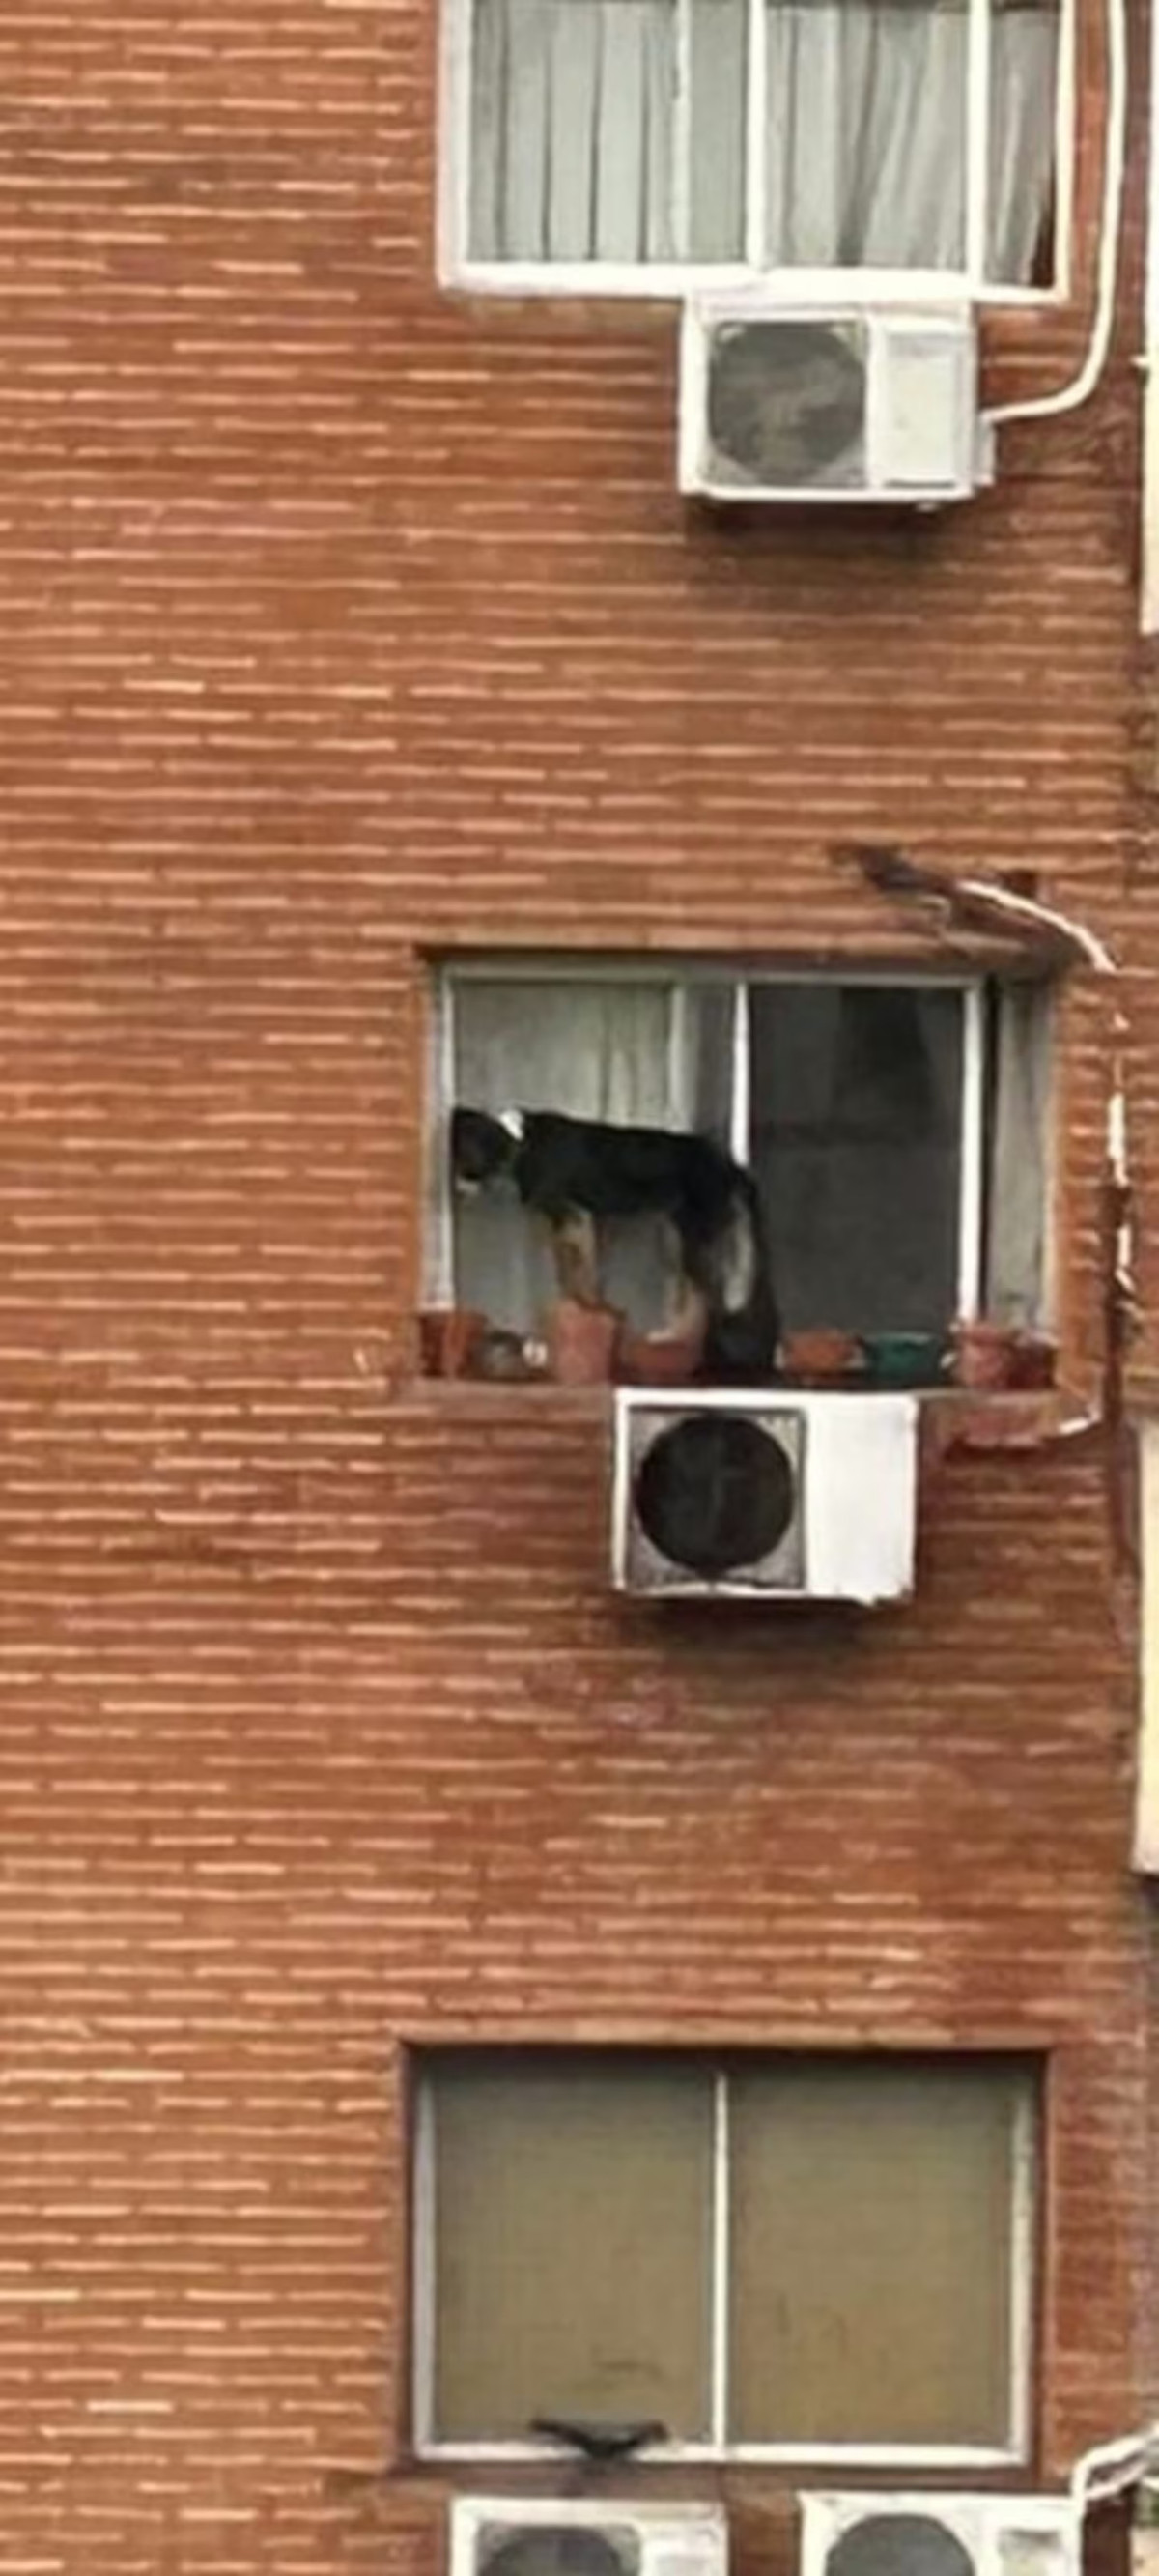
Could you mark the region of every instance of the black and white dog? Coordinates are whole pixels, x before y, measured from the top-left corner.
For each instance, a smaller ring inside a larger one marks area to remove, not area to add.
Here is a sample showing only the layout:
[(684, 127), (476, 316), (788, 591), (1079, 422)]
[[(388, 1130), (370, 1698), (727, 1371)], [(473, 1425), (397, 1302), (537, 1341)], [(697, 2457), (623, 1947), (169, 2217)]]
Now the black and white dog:
[(757, 1193), (750, 1174), (717, 1144), (696, 1134), (574, 1118), (561, 1113), (512, 1109), (497, 1115), (463, 1105), (451, 1113), (451, 1173), (459, 1185), (482, 1187), (506, 1179), (524, 1205), (549, 1222), (560, 1292), (589, 1304), (600, 1302), (597, 1226), (601, 1218), (660, 1215), (671, 1229), (681, 1294), (667, 1331), (675, 1335), (702, 1321), (704, 1326), (703, 1373), (717, 1380), (767, 1376), (775, 1364), (779, 1325)]

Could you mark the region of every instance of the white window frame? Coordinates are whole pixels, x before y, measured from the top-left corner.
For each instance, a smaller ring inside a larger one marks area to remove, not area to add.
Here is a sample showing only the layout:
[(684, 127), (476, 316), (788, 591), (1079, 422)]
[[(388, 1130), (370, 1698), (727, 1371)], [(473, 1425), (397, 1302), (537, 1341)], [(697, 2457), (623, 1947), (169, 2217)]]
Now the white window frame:
[[(759, 80), (749, 90), (749, 166), (759, 174), (747, 192), (746, 227), (750, 256), (738, 262), (557, 262), (475, 259), (470, 249), (474, 0), (442, 0), (436, 255), (442, 285), (486, 294), (682, 298), (697, 292), (760, 288), (762, 299), (775, 308), (805, 305), (943, 305), (965, 298), (978, 305), (1042, 307), (1065, 304), (1072, 294), (1074, 173), (1076, 145), (1076, 0), (1061, 0), (1055, 123), (1055, 276), (1047, 288), (992, 281), (985, 276), (985, 210), (988, 161), (990, 0), (970, 0), (966, 210), (967, 258), (964, 269), (769, 267), (752, 256), (760, 237), (760, 159), (752, 153)], [(678, 138), (687, 125), (688, 0), (677, 0), (677, 87), (674, 111)], [(750, 62), (759, 67), (764, 58), (763, 0), (750, 0)], [(684, 155), (676, 153), (674, 224), (678, 237), (686, 219)]]
[(1139, 1487), (1139, 1547), (1141, 1584), (1139, 1637), (1139, 1699), (1133, 1843), (1133, 1866), (1147, 1877), (1159, 1876), (1159, 1418), (1148, 1416), (1137, 1427)]
[[(1039, 2091), (1031, 2074), (1024, 2082), (1012, 2122), (1009, 2182), (1011, 2215), (1009, 2343), (1011, 2365), (1007, 2441), (1003, 2444), (727, 2443), (728, 2384), (729, 2070), (708, 2065), (713, 2082), (712, 2271), (710, 2308), (711, 2438), (706, 2442), (669, 2442), (640, 2449), (635, 2458), (643, 2463), (832, 2464), (850, 2468), (983, 2471), (1025, 2465), (1030, 2457), (1038, 2187)], [(440, 2441), (434, 2432), (436, 2199), (433, 2083), (420, 2067), (415, 2099), (413, 2192), (412, 2413), (415, 2455), (425, 2460), (445, 2462), (544, 2462), (543, 2445), (528, 2440)], [(638, 2062), (626, 2051), (625, 2065)]]
[(742, 961), (688, 959), (609, 961), (555, 956), (481, 959), (445, 966), (435, 989), (429, 1061), (428, 1206), (423, 1283), (424, 1303), (433, 1308), (452, 1304), (455, 1296), (453, 1203), (447, 1160), (447, 1118), (455, 1102), (455, 990), (466, 982), (656, 982), (669, 988), (675, 1017), (682, 992), (697, 982), (734, 987), (731, 1151), (742, 1164), (750, 1161), (751, 1073), (748, 1000), (752, 986), (832, 985), (957, 991), (963, 997), (963, 1053), (960, 1145), (956, 1316), (966, 1321), (978, 1317), (982, 1293), (985, 1121), (987, 1054), (985, 978), (838, 967), (829, 972), (773, 968)]

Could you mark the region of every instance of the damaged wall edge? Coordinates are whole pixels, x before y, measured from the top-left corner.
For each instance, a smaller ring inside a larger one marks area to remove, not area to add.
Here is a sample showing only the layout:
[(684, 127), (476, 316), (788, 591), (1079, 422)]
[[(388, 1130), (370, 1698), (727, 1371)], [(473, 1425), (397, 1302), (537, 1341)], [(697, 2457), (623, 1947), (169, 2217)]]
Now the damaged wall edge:
[(1084, 966), (1100, 975), (1115, 975), (1118, 966), (1104, 942), (1076, 919), (995, 880), (954, 874), (916, 861), (896, 847), (855, 842), (834, 844), (829, 855), (836, 866), (855, 869), (875, 893), (920, 909), (939, 936), (988, 937), (1012, 943), (1044, 969)]

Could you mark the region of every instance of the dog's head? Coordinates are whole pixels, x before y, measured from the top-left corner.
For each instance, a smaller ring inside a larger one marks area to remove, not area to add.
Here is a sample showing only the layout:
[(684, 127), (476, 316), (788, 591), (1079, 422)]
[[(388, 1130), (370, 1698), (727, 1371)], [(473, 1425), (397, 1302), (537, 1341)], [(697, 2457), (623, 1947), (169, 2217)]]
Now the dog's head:
[(480, 1189), (510, 1172), (521, 1140), (522, 1124), (518, 1111), (501, 1117), (470, 1107), (455, 1107), (451, 1116), (450, 1139), (452, 1177), (457, 1186), (466, 1189)]

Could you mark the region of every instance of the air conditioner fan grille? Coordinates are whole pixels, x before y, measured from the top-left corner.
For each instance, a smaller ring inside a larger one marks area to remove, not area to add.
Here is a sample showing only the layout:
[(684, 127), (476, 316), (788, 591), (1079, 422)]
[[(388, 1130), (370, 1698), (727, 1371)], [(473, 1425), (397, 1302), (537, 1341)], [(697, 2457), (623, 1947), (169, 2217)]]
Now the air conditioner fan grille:
[(507, 2522), (484, 2526), (480, 2534), (477, 2563), (480, 2576), (639, 2576), (641, 2556), (638, 2534), (629, 2526), (605, 2526), (599, 2529), (565, 2523), (517, 2524)]
[(909, 2512), (868, 2513), (844, 2532), (826, 2553), (825, 2576), (976, 2576), (969, 2551), (948, 2524), (935, 2516)]
[(659, 1434), (649, 1447), (637, 1471), (634, 1494), (636, 1512), (645, 1535), (662, 1557), (708, 1581), (767, 1558), (787, 1534), (797, 1506), (796, 1477), (784, 1447), (756, 1422), (739, 1413), (715, 1412), (687, 1416)]
[(863, 457), (866, 386), (866, 351), (863, 327), (856, 322), (778, 320), (723, 323), (713, 331), (709, 356), (708, 425), (713, 451), (742, 480), (770, 489), (857, 480)]

